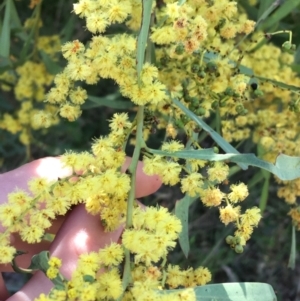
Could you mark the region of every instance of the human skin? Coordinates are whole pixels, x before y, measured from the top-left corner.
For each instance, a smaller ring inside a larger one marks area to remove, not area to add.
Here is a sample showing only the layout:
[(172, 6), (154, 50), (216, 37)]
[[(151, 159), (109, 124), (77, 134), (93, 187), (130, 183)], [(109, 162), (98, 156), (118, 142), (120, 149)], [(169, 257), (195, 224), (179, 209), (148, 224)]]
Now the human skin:
[[(123, 226), (112, 232), (105, 232), (100, 221), (98, 216), (93, 216), (87, 213), (83, 205), (77, 205), (64, 216), (59, 216), (48, 231), (57, 235), (52, 243), (44, 241), (38, 244), (29, 244), (22, 242), (20, 238), (17, 234), (13, 234), (11, 240), (13, 246), (20, 250), (26, 250), (28, 253), (17, 258), (17, 264), (22, 267), (28, 267), (32, 256), (44, 250), (49, 250), (51, 256), (61, 257), (63, 264), (60, 271), (66, 278), (70, 278), (73, 271), (75, 270), (78, 258), (81, 254), (93, 251), (97, 251), (112, 242), (117, 242), (122, 234)], [(34, 177), (39, 177), (51, 180), (68, 176), (71, 174), (71, 170), (63, 166), (59, 158), (49, 157), (34, 161), (4, 174), (0, 175), (0, 204), (6, 203), (8, 194), (17, 188), (27, 190), (28, 192), (27, 184), (28, 180)], [(51, 281), (41, 272), (37, 272), (25, 286), (17, 293), (9, 297), (2, 278), (0, 276), (0, 300), (19, 301), (30, 301), (37, 297), (42, 293), (48, 293), (52, 286)], [(157, 176), (148, 176), (143, 173), (142, 168), (142, 163), (139, 162), (137, 171), (136, 190), (136, 199), (153, 193), (160, 187), (161, 183)], [(0, 271), (12, 271), (11, 265), (0, 265)], [(127, 158), (122, 168), (122, 172), (126, 170), (130, 163), (131, 158)], [(0, 232), (4, 229), (0, 223)]]

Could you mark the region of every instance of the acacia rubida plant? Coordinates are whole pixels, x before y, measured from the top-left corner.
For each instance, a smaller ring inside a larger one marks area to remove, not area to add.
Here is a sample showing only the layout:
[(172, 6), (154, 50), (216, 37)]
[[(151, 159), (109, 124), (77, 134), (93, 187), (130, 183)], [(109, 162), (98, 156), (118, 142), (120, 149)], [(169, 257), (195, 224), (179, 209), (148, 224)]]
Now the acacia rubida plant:
[[(14, 92), (22, 103), (20, 114), (16, 117), (4, 114), (0, 127), (13, 133), (20, 131), (25, 122), (29, 131), (52, 126), (58, 122), (58, 116), (72, 122), (81, 117), (82, 107), (89, 97), (84, 84), (95, 85), (103, 79), (111, 79), (118, 85), (121, 95), (132, 102), (136, 115), (130, 119), (127, 113), (116, 113), (108, 122), (110, 130), (108, 135), (93, 140), (91, 150), (79, 153), (68, 151), (62, 157), (62, 162), (73, 170), (72, 176), (49, 183), (42, 179), (29, 180), (30, 194), (20, 190), (10, 194), (8, 204), (0, 206), (0, 220), (7, 230), (0, 235), (0, 263), (9, 263), (18, 253), (9, 243), (9, 233), (18, 232), (23, 240), (31, 243), (40, 242), (55, 216), (65, 214), (72, 205), (83, 203), (90, 214), (98, 215), (107, 231), (113, 231), (125, 222), (121, 245), (114, 243), (97, 252), (81, 255), (78, 266), (71, 279), (65, 279), (59, 272), (61, 260), (43, 253), (39, 257), (46, 263), (42, 268), (55, 285), (48, 296), (42, 295), (35, 300), (168, 300), (197, 300), (195, 287), (205, 285), (212, 280), (210, 270), (201, 266), (184, 270), (167, 262), (168, 254), (175, 246), (178, 238), (184, 253), (188, 253), (186, 213), (192, 202), (199, 200), (206, 207), (218, 207), (220, 220), (226, 226), (231, 223), (235, 229), (225, 242), (237, 253), (242, 253), (247, 243), (262, 217), (262, 208), (241, 205), (250, 193), (246, 183), (240, 182), (222, 186), (229, 178), (231, 162), (237, 164), (237, 170), (247, 169), (250, 164), (265, 169), (265, 182), (269, 181), (270, 171), (281, 185), (277, 193), (292, 206), (290, 212), (295, 227), (299, 228), (300, 216), (296, 201), (299, 172), (298, 167), (297, 148), (299, 80), (288, 64), (293, 59), (290, 51), (294, 49), (291, 32), (285, 31), (265, 34), (256, 30), (256, 24), (240, 11), (236, 1), (193, 1), (81, 0), (74, 4), (74, 13), (85, 21), (86, 29), (93, 34), (91, 40), (85, 43), (75, 39), (62, 45), (62, 54), (66, 62), (65, 68), (54, 77), (49, 76), (45, 82), (30, 82), (29, 87), (36, 86), (35, 93), (23, 84), (27, 70), (34, 63), (29, 61), (17, 69), (14, 79), (8, 71), (0, 75), (4, 81), (15, 84)], [(137, 206), (134, 194), (137, 164), (142, 155), (144, 166), (144, 172), (149, 175), (159, 175), (164, 184), (172, 186), (179, 185), (185, 197), (177, 203), (174, 214), (162, 207), (149, 207), (144, 210)], [(241, 154), (230, 144), (247, 138), (252, 139), (259, 147), (259, 158), (252, 154)], [(256, 45), (276, 34), (288, 34), (288, 39), (281, 49), (271, 44)], [(149, 136), (154, 135), (157, 128), (166, 134), (159, 150), (150, 148), (147, 143)], [(125, 148), (130, 142), (135, 145), (131, 163), (126, 174), (119, 172), (125, 158)], [(106, 29), (116, 24), (123, 24), (127, 28), (126, 33), (106, 35)], [(210, 136), (215, 144), (214, 148), (201, 147), (204, 136)], [(34, 110), (34, 101), (45, 100), (44, 109)], [(24, 136), (20, 142), (30, 145), (30, 134)], [(281, 111), (272, 103), (275, 98), (280, 99)], [(204, 121), (215, 119), (215, 130)], [(47, 93), (43, 90), (53, 78), (53, 84)], [(40, 8), (41, 2), (37, 1), (32, 5)], [(280, 81), (277, 74), (284, 78), (285, 84)], [(170, 294), (161, 294), (165, 290), (171, 290)], [(99, 269), (104, 269), (102, 275), (98, 276)], [(171, 291), (178, 288), (186, 290)]]

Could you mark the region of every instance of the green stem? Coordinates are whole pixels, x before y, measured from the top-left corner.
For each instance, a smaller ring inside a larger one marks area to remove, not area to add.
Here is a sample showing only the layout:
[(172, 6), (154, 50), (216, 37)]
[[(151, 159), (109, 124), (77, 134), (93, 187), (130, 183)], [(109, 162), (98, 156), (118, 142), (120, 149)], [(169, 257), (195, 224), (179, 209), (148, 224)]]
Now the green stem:
[(131, 175), (131, 189), (129, 193), (127, 209), (126, 227), (128, 228), (132, 226), (132, 217), (133, 205), (135, 198), (136, 173), (138, 163), (140, 154), (141, 152), (141, 148), (144, 147), (143, 132), (144, 109), (144, 106), (139, 106), (137, 114), (137, 125), (136, 140), (136, 144), (131, 162), (128, 169)]
[(216, 132), (220, 135), (222, 136), (221, 119), (220, 112), (220, 108), (218, 107), (216, 110)]
[(37, 44), (38, 46), (39, 32), (39, 23), (41, 16), (41, 12), (42, 0), (36, 7), (36, 14), (35, 19), (36, 17), (34, 28), (35, 26), (34, 40), (33, 57), (36, 61), (38, 58), (38, 49)]
[[(129, 193), (127, 206), (126, 227), (128, 229), (132, 227), (132, 219), (134, 203), (135, 199), (136, 181), (136, 172), (141, 151), (141, 148), (144, 147), (143, 132), (144, 108), (143, 106), (139, 106), (137, 114), (137, 125), (136, 140), (136, 144), (131, 162), (129, 166), (128, 170), (131, 176), (131, 189)], [(123, 289), (124, 292), (131, 281), (131, 270), (130, 251), (127, 249), (125, 249), (125, 262), (122, 283)]]

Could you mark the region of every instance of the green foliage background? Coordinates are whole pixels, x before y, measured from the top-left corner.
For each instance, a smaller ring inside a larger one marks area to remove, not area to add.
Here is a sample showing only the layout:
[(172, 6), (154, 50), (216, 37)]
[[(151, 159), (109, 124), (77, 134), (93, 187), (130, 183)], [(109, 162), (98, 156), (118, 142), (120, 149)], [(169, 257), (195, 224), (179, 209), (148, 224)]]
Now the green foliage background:
[[(251, 168), (239, 175), (232, 172), (231, 182), (243, 181), (248, 184), (250, 195), (247, 200), (247, 207), (258, 205), (261, 199), (267, 201), (264, 217), (258, 229), (254, 233), (243, 254), (237, 254), (231, 251), (225, 243), (225, 237), (233, 231), (229, 226), (225, 227), (219, 221), (217, 209), (206, 210), (199, 202), (194, 202), (190, 209), (189, 223), (190, 241), (190, 253), (187, 259), (178, 246), (171, 260), (175, 263), (179, 263), (184, 267), (206, 265), (213, 273), (213, 283), (230, 282), (266, 282), (272, 285), (279, 301), (300, 300), (299, 280), (300, 274), (300, 265), (296, 264), (295, 271), (287, 267), (290, 253), (292, 229), (290, 219), (286, 214), (290, 207), (277, 197), (275, 188), (270, 181), (270, 186), (264, 189), (264, 174), (257, 169)], [(70, 149), (77, 151), (89, 149), (92, 138), (107, 134), (108, 130), (107, 121), (115, 111), (132, 111), (130, 104), (119, 95), (116, 85), (111, 80), (102, 80), (100, 84), (88, 87), (89, 95), (93, 95), (85, 105), (82, 116), (76, 121), (71, 123), (63, 120), (57, 125), (46, 131), (33, 132), (34, 143), (30, 146), (30, 151), (19, 142), (18, 137), (0, 129), (0, 157), (2, 161), (1, 172), (10, 170), (28, 161), (42, 157), (59, 155)], [(273, 32), (279, 30), (291, 30), (293, 34), (293, 41), (297, 46), (294, 63), (292, 67), (295, 71), (300, 72), (300, 10), (299, 1), (289, 0), (283, 1), (261, 0), (253, 7), (248, 0), (237, 1), (248, 14), (250, 19), (257, 20), (264, 19), (263, 13), (275, 3), (281, 2), (281, 6), (271, 12), (265, 21), (261, 23), (261, 28), (267, 32)], [(59, 34), (63, 43), (69, 40), (79, 39), (83, 42), (88, 40), (92, 35), (85, 30), (83, 22), (71, 14), (73, 1), (54, 0), (44, 1), (41, 13), (43, 24), (40, 30), (40, 35), (48, 35)], [(143, 200), (145, 204), (168, 206), (172, 210), (174, 206), (174, 200), (179, 200), (182, 196), (179, 189), (163, 187), (154, 195)], [(0, 116), (5, 112), (14, 112), (20, 104), (15, 101), (13, 92), (0, 91)], [(29, 1), (15, 1), (16, 8), (22, 23), (31, 15), (32, 10), (28, 8)], [(10, 40), (11, 46), (10, 50), (12, 56), (19, 57), (21, 47), (24, 43), (18, 36), (18, 27), (13, 34), (16, 38)], [(49, 72), (56, 72), (66, 62), (58, 52), (59, 62), (54, 62), (44, 59)], [(155, 135), (151, 136), (148, 145), (153, 148), (158, 147), (164, 135), (158, 131)], [(247, 153), (256, 151), (252, 143), (247, 141), (238, 149), (242, 152)], [(285, 36), (277, 35), (272, 38), (272, 42), (280, 46), (286, 40)], [(0, 27), (3, 31), (5, 0), (0, 6)], [(124, 30), (119, 26), (110, 27), (108, 34), (112, 34)], [(3, 70), (7, 68), (5, 60), (1, 56), (0, 66)], [(209, 146), (213, 142), (208, 138), (203, 142)], [(128, 156), (133, 151), (129, 147)], [(297, 251), (300, 246), (298, 242)]]

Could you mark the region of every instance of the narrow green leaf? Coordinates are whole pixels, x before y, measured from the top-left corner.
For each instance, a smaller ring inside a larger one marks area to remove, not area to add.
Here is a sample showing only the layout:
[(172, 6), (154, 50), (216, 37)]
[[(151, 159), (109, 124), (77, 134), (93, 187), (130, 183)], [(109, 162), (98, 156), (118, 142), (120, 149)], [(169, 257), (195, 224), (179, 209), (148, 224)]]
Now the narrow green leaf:
[[(298, 45), (294, 55), (294, 61), (293, 63), (299, 66), (300, 62), (300, 45)], [(298, 70), (297, 72), (299, 72)]]
[(248, 185), (249, 190), (255, 186), (259, 183), (261, 183), (261, 182), (264, 178), (264, 177), (261, 171), (258, 171), (258, 172), (254, 174), (252, 178), (247, 182), (247, 187)]
[[(266, 207), (269, 194), (269, 182), (270, 184), (269, 178), (271, 177), (266, 177), (264, 181), (264, 183), (262, 189), (260, 198), (259, 207), (261, 211), (261, 214), (263, 214)], [(269, 172), (268, 174), (270, 174)]]
[(9, 69), (12, 68), (12, 64), (10, 59), (8, 58), (10, 57), (5, 57), (0, 55), (0, 74)]
[(151, 15), (152, 4), (153, 0), (143, 0), (142, 5), (143, 5), (142, 14), (142, 24), (140, 32), (138, 37), (137, 44), (137, 70), (138, 78), (140, 78), (140, 74), (142, 70), (142, 67), (144, 63), (145, 51), (146, 48), (149, 31)]
[[(49, 267), (49, 261), (49, 251), (43, 251), (38, 254), (34, 255), (31, 260), (31, 263), (29, 267), (30, 269), (39, 270), (43, 271), (45, 274), (50, 266)], [(53, 284), (54, 284), (56, 289), (60, 290), (64, 290), (65, 286), (63, 280), (64, 282), (64, 278), (60, 273), (56, 278), (52, 279), (51, 280)]]
[(74, 27), (75, 21), (75, 14), (71, 15), (63, 29), (61, 30), (60, 35), (62, 37), (61, 39), (61, 43), (65, 43), (71, 39), (73, 31), (74, 31), (75, 25)]
[[(176, 99), (172, 99), (173, 103), (177, 106), (184, 112), (186, 113), (186, 115), (196, 122), (204, 131), (208, 132), (208, 133), (217, 144), (227, 153), (240, 154), (237, 150), (222, 137), (216, 132), (200, 118), (198, 117), (181, 103), (180, 101)], [(247, 169), (247, 165), (243, 163), (238, 163), (239, 166), (243, 169)]]
[(55, 75), (59, 73), (64, 69), (54, 61), (52, 59), (47, 53), (42, 50), (39, 51), (39, 52), (48, 72), (53, 75)]
[(189, 211), (189, 207), (193, 200), (190, 196), (186, 195), (182, 199), (176, 202), (175, 209), (175, 215), (180, 219), (182, 226), (182, 230), (179, 236), (179, 243), (183, 252), (186, 258), (188, 256), (190, 248), (189, 239), (188, 221)]
[(241, 3), (241, 4), (246, 11), (249, 18), (249, 19), (254, 20), (256, 20), (258, 15), (258, 9), (254, 6), (249, 4), (249, 0), (240, 0), (239, 3)]
[(27, 35), (22, 24), (15, 6), (14, 1), (12, 1), (11, 6), (11, 30), (17, 31), (16, 32), (16, 36), (18, 36), (22, 41), (26, 40), (27, 36)]
[(0, 4), (0, 12), (4, 9), (5, 5), (5, 2), (2, 2), (2, 4)]
[(300, 73), (300, 64), (292, 64), (291, 67), (294, 72)]
[(133, 108), (134, 105), (129, 101), (123, 100), (121, 99), (121, 95), (117, 93), (113, 93), (115, 94), (111, 94), (104, 97), (91, 96), (89, 94), (88, 99), (82, 107), (82, 109), (89, 109), (97, 107), (104, 106), (116, 109), (128, 109)]
[(294, 224), (292, 228), (291, 246), (290, 255), (288, 265), (288, 267), (294, 270), (295, 269), (296, 255), (296, 230)]
[(10, 28), (11, 14), (12, 0), (6, 0), (6, 4), (5, 9), (4, 19), (1, 32), (0, 41), (0, 56), (2, 56), (8, 58), (10, 53)]
[(258, 79), (262, 81), (269, 82), (270, 82), (276, 86), (280, 88), (281, 88), (293, 91), (299, 93), (300, 91), (300, 87), (298, 87), (291, 85), (285, 84), (285, 83), (270, 79), (258, 76), (254, 76)]
[(275, 175), (282, 180), (292, 180), (296, 179), (300, 177), (300, 157), (293, 157), (281, 154), (277, 157), (275, 165), (266, 161), (262, 160), (258, 158), (252, 153), (244, 154), (235, 154), (231, 153), (223, 154), (215, 154), (212, 148), (208, 149), (198, 150), (186, 150), (174, 152), (170, 152), (158, 150), (147, 148), (147, 150), (153, 154), (155, 154), (163, 156), (180, 158), (185, 159), (198, 159), (210, 161), (228, 161), (236, 163), (240, 165), (247, 166), (255, 166), (270, 172)]
[(43, 251), (38, 254), (34, 255), (31, 260), (31, 265), (30, 263), (29, 269), (42, 270), (40, 271), (46, 272), (49, 267), (48, 260), (49, 262), (49, 251)]
[(19, 61), (21, 64), (27, 59), (27, 55), (29, 51), (30, 46), (35, 42), (35, 39), (34, 39), (36, 31), (38, 30), (39, 22), (39, 18), (37, 17), (40, 13), (41, 5), (41, 3), (34, 8), (33, 14), (32, 12), (32, 17), (35, 17), (35, 20), (33, 25), (30, 31), (29, 35), (27, 35), (25, 41), (24, 39), (24, 44), (21, 51)]
[[(241, 283), (243, 282), (235, 283), (227, 283), (213, 284), (195, 287), (194, 290), (196, 297), (196, 301), (277, 301), (277, 300), (273, 287), (266, 283), (250, 282)], [(171, 294), (177, 292), (183, 292), (189, 289), (170, 289), (172, 290), (167, 290), (157, 291), (161, 294)]]
[(194, 289), (196, 294), (196, 299), (200, 301), (263, 301), (276, 301), (277, 299), (275, 293), (273, 289), (269, 284), (263, 283), (225, 283), (221, 284), (214, 284), (197, 287)]
[(262, 16), (263, 18), (261, 19), (266, 19), (268, 16), (277, 6), (276, 7), (273, 3), (279, 1), (273, 0), (260, 0), (258, 12), (257, 19), (259, 20)]
[[(262, 24), (261, 29), (268, 29), (281, 20), (290, 13), (300, 4), (300, 0), (287, 0), (289, 1), (284, 1), (278, 9)], [(278, 1), (274, 1), (275, 4), (283, 1)], [(265, 16), (264, 19), (266, 19)]]

